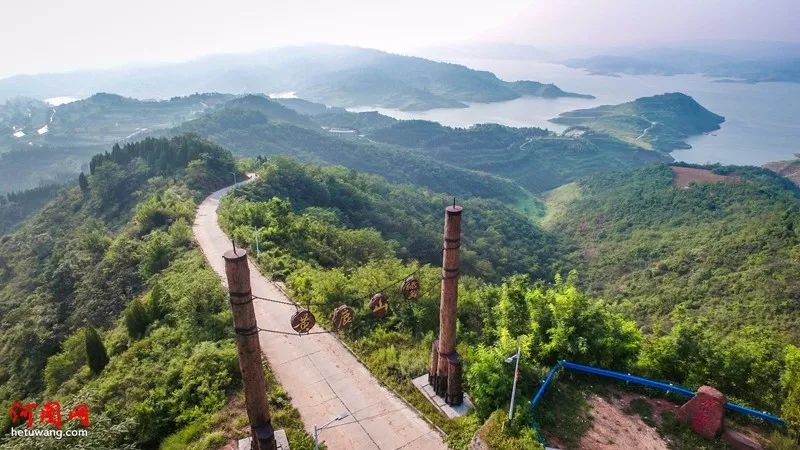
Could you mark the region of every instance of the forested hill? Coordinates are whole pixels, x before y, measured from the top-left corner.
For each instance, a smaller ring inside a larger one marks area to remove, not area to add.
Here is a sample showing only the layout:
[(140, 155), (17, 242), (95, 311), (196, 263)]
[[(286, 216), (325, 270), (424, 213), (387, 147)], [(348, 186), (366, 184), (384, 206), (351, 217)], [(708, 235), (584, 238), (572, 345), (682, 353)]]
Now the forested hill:
[[(234, 196), (251, 202), (266, 202), (274, 198), (288, 199), (296, 213), (307, 213), (328, 224), (357, 229), (371, 228), (377, 230), (383, 239), (392, 242), (397, 255), (406, 259), (414, 259), (424, 263), (439, 264), (441, 259), (440, 232), (444, 206), (453, 200), (453, 196), (447, 193), (438, 193), (415, 186), (391, 183), (380, 177), (359, 173), (340, 167), (322, 167), (304, 164), (288, 158), (273, 158), (262, 167), (257, 180), (235, 190)], [(457, 200), (470, 212), (464, 219), (464, 228), (470, 230), (464, 235), (465, 249), (462, 255), (462, 272), (467, 275), (476, 275), (488, 280), (496, 280), (515, 273), (528, 273), (537, 278), (551, 279), (557, 254), (557, 241), (540, 229), (531, 218), (500, 202), (477, 198), (462, 197)], [(227, 208), (234, 217), (228, 217), (228, 222), (241, 222), (260, 215), (259, 208), (255, 204), (234, 206)], [(310, 247), (297, 253), (303, 255), (325, 253), (326, 241), (320, 240), (315, 243), (319, 248)], [(353, 252), (352, 244), (330, 249), (331, 254)], [(242, 242), (251, 242), (251, 236), (241, 235)], [(273, 264), (280, 264), (278, 257)]]
[(587, 127), (597, 131), (607, 133), (633, 145), (666, 153), (678, 148), (691, 148), (683, 141), (688, 137), (719, 129), (719, 125), (726, 119), (713, 113), (702, 106), (691, 97), (681, 93), (667, 93), (648, 97), (643, 97), (630, 102), (614, 105), (608, 105), (566, 112), (551, 120), (556, 123), (567, 125)]
[(478, 196), (500, 199), (511, 203), (528, 202), (530, 195), (511, 181), (483, 172), (469, 170), (410, 151), (406, 148), (379, 143), (357, 136), (348, 138), (320, 129), (312, 129), (285, 122), (273, 121), (261, 112), (251, 109), (225, 108), (186, 123), (176, 129), (175, 133), (195, 133), (234, 151), (240, 156), (259, 156), (284, 155), (291, 156), (310, 162), (341, 165), (352, 169), (381, 175), (392, 181), (408, 183), (459, 196)]
[[(91, 399), (93, 432), (106, 440), (102, 449), (132, 441), (151, 446), (177, 427), (224, 403), (225, 393), (235, 375), (235, 354), (229, 342), (224, 348), (216, 341), (229, 338), (226, 332), (230, 319), (223, 314), (225, 305), (218, 278), (203, 267), (202, 258), (192, 251), (191, 226), (197, 198), (230, 183), (235, 166), (230, 152), (195, 137), (183, 136), (170, 139), (151, 139), (118, 147), (92, 159), (92, 172), (59, 193), (53, 201), (14, 232), (0, 238), (0, 374), (0, 402), (27, 399), (60, 399), (66, 405), (80, 398)], [(175, 264), (170, 270), (173, 281), (138, 306), (128, 306), (162, 279), (162, 271)], [(210, 397), (199, 401), (179, 392), (178, 383), (188, 390), (193, 382), (208, 383)], [(96, 360), (87, 361), (86, 340), (103, 339), (106, 347)], [(169, 364), (193, 366), (193, 373), (182, 381)], [(155, 341), (135, 342), (157, 327), (159, 336)], [(180, 356), (159, 350), (164, 345), (184, 348)], [(6, 437), (9, 425), (7, 414), (0, 422), (0, 435)], [(159, 391), (172, 393), (173, 399), (155, 399)], [(131, 308), (135, 309), (127, 325), (122, 315)], [(159, 411), (148, 410), (145, 405), (159, 404)], [(214, 366), (214, 380), (205, 373)], [(204, 365), (194, 366), (199, 357)], [(169, 401), (175, 408), (165, 408)]]
[(56, 196), (64, 187), (63, 185), (53, 184), (51, 185), (45, 185), (28, 190), (17, 192), (12, 192), (5, 195), (0, 195), (0, 234), (7, 233), (14, 229), (26, 219), (39, 210)]
[(515, 128), (494, 124), (481, 124), (466, 129), (446, 127), (434, 122), (422, 121), (400, 121), (388, 127), (382, 127), (368, 134), (369, 138), (378, 141), (402, 145), (420, 150), (420, 154), (465, 168), (489, 173), (512, 180), (532, 192), (542, 192), (587, 175), (646, 166), (671, 161), (670, 157), (655, 152), (647, 151), (601, 132), (584, 131), (573, 135), (559, 135), (539, 128)]
[(74, 179), (78, 172), (85, 170), (87, 162), (94, 154), (105, 151), (114, 143), (136, 141), (159, 130), (174, 127), (235, 97), (231, 95), (217, 94), (201, 94), (161, 101), (139, 100), (106, 93), (98, 93), (79, 101), (53, 107), (43, 102), (29, 99), (18, 99), (0, 105), (0, 193), (23, 190), (39, 186), (43, 182), (62, 182), (66, 179)]
[(781, 361), (786, 343), (800, 344), (800, 282), (795, 275), (800, 269), (800, 203), (795, 185), (765, 169), (741, 167), (712, 167), (714, 174), (728, 177), (715, 183), (702, 184), (707, 177), (701, 172), (693, 172), (698, 181), (684, 188), (675, 186), (674, 168), (661, 166), (629, 172), (594, 176), (554, 191), (549, 195), (547, 228), (558, 232), (573, 245), (569, 258), (580, 272), (582, 286), (609, 301), (659, 339), (660, 352), (647, 355), (647, 366), (671, 380), (691, 384), (706, 380), (730, 395), (744, 395), (748, 392), (761, 392), (766, 403), (777, 398), (775, 361)]

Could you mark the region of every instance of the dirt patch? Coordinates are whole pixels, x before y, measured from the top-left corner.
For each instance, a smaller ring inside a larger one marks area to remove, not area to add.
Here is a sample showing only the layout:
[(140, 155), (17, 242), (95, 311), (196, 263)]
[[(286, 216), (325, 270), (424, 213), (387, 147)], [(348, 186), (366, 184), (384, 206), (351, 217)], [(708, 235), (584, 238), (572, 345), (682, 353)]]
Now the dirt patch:
[(691, 183), (704, 184), (723, 182), (736, 182), (741, 180), (738, 176), (730, 175), (722, 175), (714, 173), (710, 170), (704, 169), (685, 167), (675, 167), (671, 167), (673, 174), (673, 185), (677, 187), (688, 187)]
[(651, 405), (653, 418), (660, 417), (662, 412), (677, 410), (677, 406), (665, 401), (654, 401), (641, 396), (625, 394), (618, 398), (608, 399), (597, 396), (593, 396), (589, 399), (593, 421), (592, 427), (582, 436), (579, 448), (585, 450), (606, 450), (629, 449), (652, 450), (668, 450), (667, 443), (654, 428), (645, 423), (639, 415), (625, 413), (632, 399), (642, 399)]
[(763, 167), (779, 174), (790, 180), (797, 185), (800, 186), (800, 160), (790, 160), (788, 161), (779, 161), (767, 163)]

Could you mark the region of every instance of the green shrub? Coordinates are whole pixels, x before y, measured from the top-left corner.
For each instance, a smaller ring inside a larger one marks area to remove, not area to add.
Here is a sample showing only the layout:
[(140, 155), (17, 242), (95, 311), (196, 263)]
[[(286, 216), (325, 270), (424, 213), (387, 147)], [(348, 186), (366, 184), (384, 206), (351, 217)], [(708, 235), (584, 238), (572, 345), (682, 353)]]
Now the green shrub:
[(786, 346), (785, 359), (785, 368), (781, 380), (781, 384), (785, 392), (786, 397), (783, 403), (782, 411), (783, 417), (794, 434), (795, 438), (800, 440), (800, 348), (792, 345)]
[(166, 232), (156, 230), (149, 235), (143, 249), (142, 258), (139, 269), (141, 276), (146, 279), (164, 269), (168, 266), (173, 256), (173, 249), (170, 237)]
[(96, 329), (92, 327), (85, 328), (85, 337), (86, 359), (92, 373), (96, 375), (100, 374), (108, 364), (109, 360), (105, 347), (101, 338)]
[[(499, 410), (492, 413), (489, 418), (480, 431), (481, 435), (490, 448), (494, 450), (542, 450), (543, 448), (538, 440), (536, 433), (524, 419), (525, 414), (517, 414), (511, 424), (508, 424), (508, 415), (506, 411)], [(525, 411), (520, 408), (519, 413)]]
[(126, 309), (124, 315), (124, 320), (129, 336), (133, 339), (140, 339), (145, 335), (147, 328), (150, 323), (150, 318), (147, 310), (139, 299), (134, 299)]

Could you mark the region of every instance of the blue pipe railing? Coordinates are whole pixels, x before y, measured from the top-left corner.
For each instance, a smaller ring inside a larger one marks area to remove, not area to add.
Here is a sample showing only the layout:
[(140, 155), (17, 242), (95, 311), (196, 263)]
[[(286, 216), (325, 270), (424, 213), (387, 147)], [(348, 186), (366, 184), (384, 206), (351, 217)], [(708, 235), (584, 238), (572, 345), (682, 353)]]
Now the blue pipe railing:
[[(571, 370), (578, 371), (638, 384), (649, 387), (663, 390), (668, 393), (672, 392), (689, 397), (694, 397), (696, 392), (673, 384), (656, 381), (623, 373), (565, 361), (562, 360), (553, 366), (544, 382), (531, 402), (531, 410), (535, 407), (543, 395), (558, 370), (562, 367)], [(724, 405), (727, 409), (758, 418), (782, 426), (786, 424), (782, 419), (764, 412), (757, 411), (734, 403), (729, 402)]]
[(532, 401), (531, 402), (531, 409), (534, 409), (536, 405), (541, 398), (544, 393), (560, 367), (560, 365), (556, 363), (551, 369), (548, 375)]

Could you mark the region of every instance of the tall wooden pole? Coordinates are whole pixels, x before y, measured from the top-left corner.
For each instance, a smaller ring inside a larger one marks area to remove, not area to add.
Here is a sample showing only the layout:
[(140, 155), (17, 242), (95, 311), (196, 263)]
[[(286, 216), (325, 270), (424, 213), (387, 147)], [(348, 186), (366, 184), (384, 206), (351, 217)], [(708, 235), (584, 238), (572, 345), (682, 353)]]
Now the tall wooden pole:
[[(446, 403), (453, 405), (461, 404), (463, 400), (463, 390), (461, 376), (461, 363), (460, 358), (456, 351), (456, 328), (458, 285), (460, 258), (461, 215), (463, 208), (454, 204), (446, 208), (444, 231), (444, 236), (440, 312), (440, 332), (438, 342), (438, 348), (433, 348), (431, 375), (435, 372), (435, 376), (431, 376), (434, 388), (438, 395), (444, 397)], [(435, 371), (433, 365), (435, 359), (436, 363)]]
[(225, 266), (234, 325), (239, 362), (245, 394), (246, 408), (251, 428), (252, 441), (251, 450), (276, 450), (276, 443), (269, 413), (265, 381), (263, 370), (257, 324), (252, 299), (250, 276), (246, 250), (235, 248), (224, 254)]

